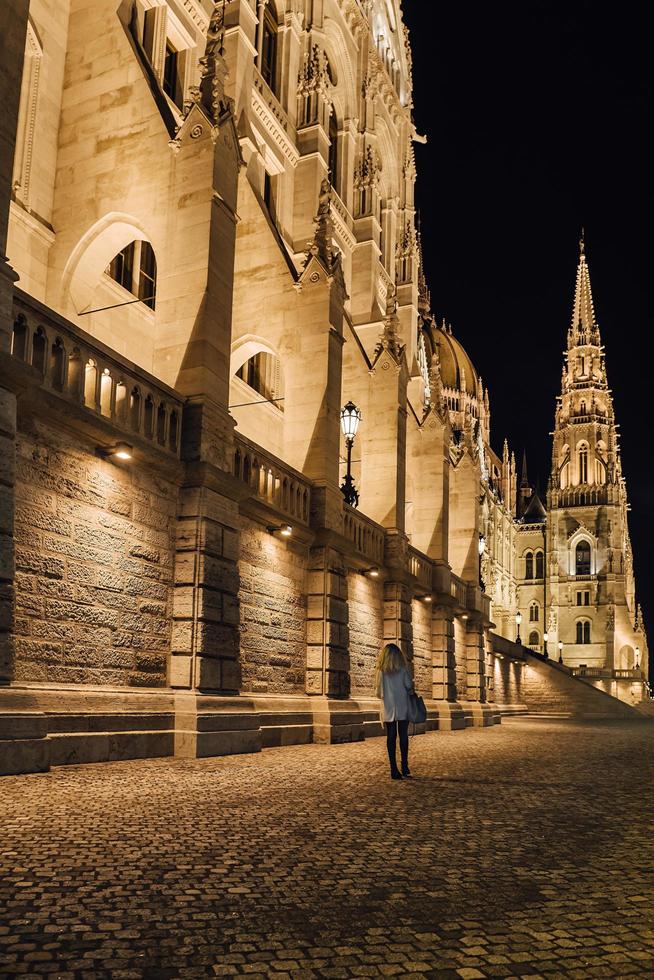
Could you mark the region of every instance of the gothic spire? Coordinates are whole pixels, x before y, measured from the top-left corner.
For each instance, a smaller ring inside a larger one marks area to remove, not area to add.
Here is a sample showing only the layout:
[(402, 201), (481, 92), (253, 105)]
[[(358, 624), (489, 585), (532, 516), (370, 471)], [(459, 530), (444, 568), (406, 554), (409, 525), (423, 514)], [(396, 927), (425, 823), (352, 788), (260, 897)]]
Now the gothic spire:
[(530, 484), (528, 479), (527, 458), (526, 450), (527, 449), (523, 450), (523, 455), (521, 477), (521, 488), (529, 488)]
[(599, 343), (599, 331), (595, 316), (588, 264), (586, 260), (584, 232), (582, 228), (582, 234), (579, 244), (580, 253), (577, 274), (573, 312), (569, 342), (570, 347), (583, 343)]

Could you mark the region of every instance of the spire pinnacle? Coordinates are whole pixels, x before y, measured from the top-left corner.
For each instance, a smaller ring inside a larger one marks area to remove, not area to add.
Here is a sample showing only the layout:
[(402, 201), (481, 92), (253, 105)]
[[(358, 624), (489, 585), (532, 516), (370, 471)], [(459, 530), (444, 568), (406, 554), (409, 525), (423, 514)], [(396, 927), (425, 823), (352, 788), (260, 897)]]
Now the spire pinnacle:
[(582, 233), (579, 244), (580, 251), (577, 271), (573, 312), (569, 342), (570, 347), (580, 344), (589, 343), (599, 343), (598, 325), (595, 316), (588, 264), (586, 260), (584, 229)]
[(579, 242), (580, 258), (585, 255), (585, 230), (583, 225), (581, 231), (581, 236)]
[(529, 486), (528, 474), (527, 465), (527, 457), (526, 450), (527, 449), (523, 450), (523, 455), (521, 477), (521, 488), (528, 488)]

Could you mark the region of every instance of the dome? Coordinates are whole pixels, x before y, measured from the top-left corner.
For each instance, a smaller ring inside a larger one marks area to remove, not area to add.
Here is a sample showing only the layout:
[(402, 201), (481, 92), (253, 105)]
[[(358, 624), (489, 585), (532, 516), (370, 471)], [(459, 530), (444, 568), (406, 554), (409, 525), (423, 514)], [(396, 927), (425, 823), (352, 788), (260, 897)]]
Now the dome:
[(438, 346), (441, 369), (441, 375), (444, 387), (461, 391), (462, 382), (465, 376), (465, 393), (476, 398), (477, 392), (478, 375), (470, 359), (462, 345), (445, 326), (437, 327), (433, 322), (430, 331), (430, 337), (432, 344)]

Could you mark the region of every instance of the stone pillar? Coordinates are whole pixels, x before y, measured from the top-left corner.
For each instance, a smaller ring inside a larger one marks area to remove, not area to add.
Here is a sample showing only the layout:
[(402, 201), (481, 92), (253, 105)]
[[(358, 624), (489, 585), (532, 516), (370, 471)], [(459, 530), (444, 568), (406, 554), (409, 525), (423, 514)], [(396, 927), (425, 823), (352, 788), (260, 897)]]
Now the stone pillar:
[(456, 701), (455, 646), (454, 629), (454, 617), (451, 607), (434, 605), (432, 611), (432, 695), (435, 700), (451, 702)]
[(328, 547), (315, 547), (310, 549), (308, 583), (307, 636), (307, 660), (306, 689), (308, 694), (336, 698), (347, 698), (350, 690), (349, 657), (348, 644), (347, 569), (342, 555)]
[(413, 483), (412, 491), (413, 511), (410, 531), (413, 546), (431, 558), (443, 561), (448, 561), (449, 469), (449, 442), (444, 422), (433, 408), (422, 425), (411, 424), (409, 430), (407, 462)]
[(177, 533), (170, 682), (172, 687), (237, 695), (240, 685), (238, 626), (238, 555), (239, 527), (238, 504), (207, 486), (185, 487), (181, 492)]
[(482, 624), (474, 621), (467, 622), (465, 655), (468, 699), (481, 702), (485, 702), (485, 636)]
[(409, 662), (413, 662), (412, 592), (406, 585), (391, 580), (384, 583), (384, 643), (395, 643), (400, 646)]

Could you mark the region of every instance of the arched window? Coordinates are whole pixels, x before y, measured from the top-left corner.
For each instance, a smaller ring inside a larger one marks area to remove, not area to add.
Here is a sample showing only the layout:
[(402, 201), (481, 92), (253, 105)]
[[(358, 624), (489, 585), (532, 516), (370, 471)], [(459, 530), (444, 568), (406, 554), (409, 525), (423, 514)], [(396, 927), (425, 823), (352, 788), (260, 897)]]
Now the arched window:
[(273, 354), (265, 351), (260, 351), (247, 360), (236, 373), (237, 377), (264, 398), (274, 404), (280, 411), (284, 411), (284, 386), (280, 359)]
[(587, 620), (582, 621), (578, 621), (576, 625), (576, 642), (580, 645), (587, 645), (591, 643), (591, 623)]
[(338, 123), (334, 107), (332, 106), (329, 119), (329, 137), (330, 141), (328, 162), (329, 168), (329, 178), (333, 188), (337, 190), (338, 184), (338, 138), (339, 132), (338, 127)]
[(157, 270), (156, 260), (151, 242), (135, 240), (128, 245), (115, 255), (106, 270), (107, 275), (124, 288), (130, 292), (151, 309), (155, 310)]
[(529, 641), (528, 645), (532, 648), (540, 646), (540, 637), (538, 631), (532, 631), (529, 635)]
[(591, 547), (589, 541), (583, 540), (577, 544), (575, 552), (575, 574), (578, 576), (589, 576), (591, 573)]
[(578, 451), (579, 469), (579, 484), (588, 484), (588, 446), (585, 444), (581, 444)]
[(533, 554), (532, 552), (528, 552), (525, 557), (525, 579), (534, 579), (534, 565)]
[(265, 8), (261, 28), (261, 48), (260, 71), (263, 78), (273, 92), (276, 93), (277, 43), (278, 37), (277, 24), (269, 3)]
[(538, 579), (544, 579), (544, 555), (542, 551), (538, 551), (535, 556), (536, 563), (535, 566), (535, 577)]
[(529, 614), (529, 618), (530, 622), (539, 622), (539, 606), (537, 602), (532, 602), (530, 606)]
[(580, 415), (584, 417), (587, 413), (587, 405), (585, 400), (582, 400), (580, 404)]

